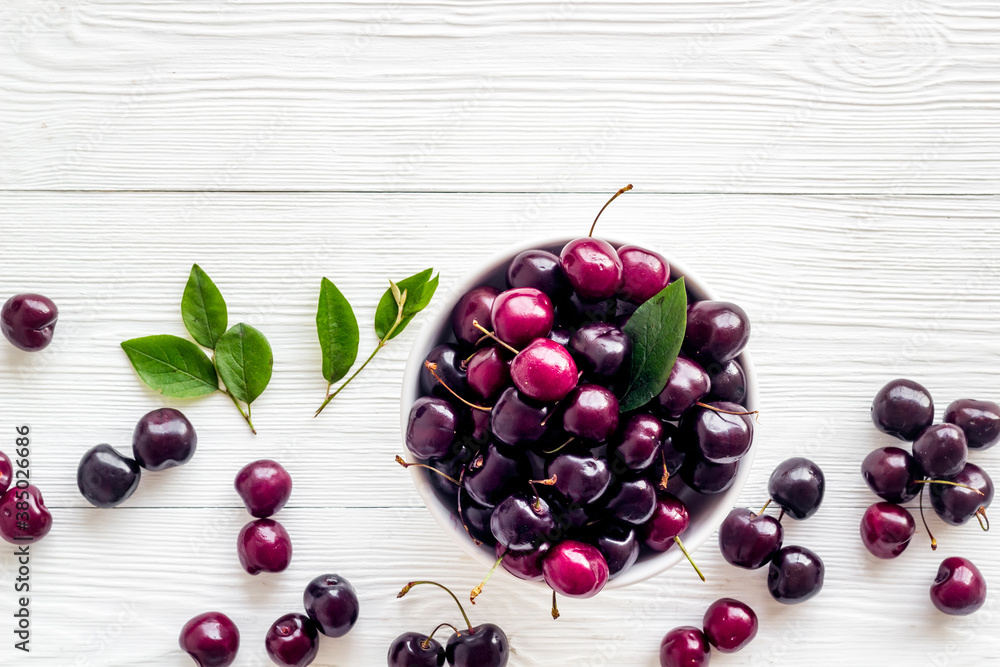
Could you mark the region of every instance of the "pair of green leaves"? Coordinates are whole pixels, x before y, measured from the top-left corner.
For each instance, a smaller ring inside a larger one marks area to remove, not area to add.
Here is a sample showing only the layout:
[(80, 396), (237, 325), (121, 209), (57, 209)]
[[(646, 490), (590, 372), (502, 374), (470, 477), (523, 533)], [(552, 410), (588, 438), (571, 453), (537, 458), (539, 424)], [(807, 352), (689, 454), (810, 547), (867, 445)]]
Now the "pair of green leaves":
[[(190, 398), (221, 391), (230, 396), (254, 433), (250, 406), (262, 393), (270, 381), (273, 363), (272, 351), (266, 337), (258, 330), (241, 322), (228, 329), (228, 313), (226, 303), (220, 291), (208, 275), (196, 263), (192, 268), (181, 302), (182, 319), (188, 331), (198, 344), (215, 352), (211, 358), (201, 347), (186, 339), (170, 335), (156, 335), (128, 340), (121, 344), (137, 374), (149, 387), (171, 397)], [(240, 402), (246, 404), (246, 411), (241, 407)]]
[(665, 387), (682, 345), (686, 328), (687, 295), (683, 277), (670, 284), (639, 307), (624, 326), (623, 330), (633, 343), (629, 386), (619, 406), (622, 412), (637, 409), (659, 394)]
[(327, 397), (316, 412), (317, 416), (341, 390), (354, 379), (387, 343), (402, 332), (415, 316), (428, 306), (438, 286), (439, 276), (432, 276), (434, 270), (430, 268), (395, 283), (390, 280), (390, 287), (382, 296), (376, 308), (374, 320), (374, 328), (379, 340), (375, 349), (361, 367), (335, 391), (330, 392), (332, 385), (346, 376), (357, 360), (360, 341), (360, 334), (357, 319), (348, 300), (332, 281), (322, 278), (316, 319), (318, 335), (322, 352), (322, 375), (328, 381)]

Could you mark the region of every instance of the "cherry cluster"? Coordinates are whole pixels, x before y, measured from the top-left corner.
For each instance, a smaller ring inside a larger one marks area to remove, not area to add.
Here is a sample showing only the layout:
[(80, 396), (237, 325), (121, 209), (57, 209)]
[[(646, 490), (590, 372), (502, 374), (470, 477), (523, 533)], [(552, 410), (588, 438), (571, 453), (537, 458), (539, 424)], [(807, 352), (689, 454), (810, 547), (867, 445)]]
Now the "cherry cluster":
[(702, 628), (691, 626), (682, 626), (669, 631), (661, 641), (659, 657), (661, 667), (707, 667), (710, 660), (710, 646), (722, 653), (734, 653), (748, 645), (756, 635), (758, 630), (758, 620), (755, 612), (743, 602), (730, 598), (723, 598), (712, 603), (704, 614)]
[(248, 512), (255, 518), (242, 528), (237, 538), (237, 552), (241, 565), (248, 574), (255, 575), (264, 572), (275, 573), (284, 571), (289, 565), (292, 557), (292, 546), (289, 534), (282, 524), (269, 518), (285, 506), (292, 492), (292, 478), (282, 465), (272, 460), (259, 460), (246, 465), (237, 474), (234, 485)]
[[(985, 531), (990, 527), (985, 511), (993, 499), (994, 485), (985, 470), (967, 460), (971, 450), (984, 450), (1000, 442), (1000, 406), (993, 402), (970, 399), (957, 399), (946, 408), (943, 423), (934, 424), (935, 408), (930, 392), (917, 382), (898, 378), (885, 385), (877, 394), (871, 408), (872, 420), (878, 430), (913, 444), (910, 451), (892, 445), (871, 451), (862, 462), (862, 474), (870, 489), (885, 501), (872, 504), (861, 519), (861, 538), (868, 551), (880, 559), (897, 558), (909, 545), (916, 527), (913, 517), (902, 504), (920, 496), (920, 513), (934, 550), (937, 545), (923, 515), (923, 491), (928, 487), (932, 509), (945, 523), (957, 526), (976, 518)], [(981, 572), (966, 558), (951, 557), (942, 561), (930, 592), (932, 602), (943, 613), (965, 616), (979, 609), (986, 600), (986, 584)]]
[(38, 541), (45, 537), (52, 528), (52, 515), (46, 507), (40, 490), (23, 478), (15, 480), (15, 473), (11, 459), (0, 451), (0, 537), (12, 544), (21, 545)]

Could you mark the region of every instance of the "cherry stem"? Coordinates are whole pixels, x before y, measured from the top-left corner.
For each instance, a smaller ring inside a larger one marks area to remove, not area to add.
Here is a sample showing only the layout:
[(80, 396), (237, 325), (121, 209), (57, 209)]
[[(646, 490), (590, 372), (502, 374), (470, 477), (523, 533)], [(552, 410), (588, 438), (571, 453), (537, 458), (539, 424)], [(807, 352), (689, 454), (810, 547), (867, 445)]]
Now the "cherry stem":
[[(459, 477), (459, 492), (457, 495), (457, 508), (458, 516), (462, 524), (470, 538), (476, 546), (481, 546), (482, 542), (473, 536), (472, 536), (468, 526), (462, 513), (461, 492), (462, 483), (466, 472), (466, 467), (463, 467)], [(481, 465), (481, 457), (475, 460)]]
[(661, 448), (661, 457), (663, 468), (663, 474), (660, 481), (659, 486), (661, 490), (666, 490), (668, 486), (670, 475), (665, 457), (665, 453)]
[(757, 516), (759, 516), (763, 515), (764, 511), (768, 508), (771, 503), (773, 499), (769, 499), (763, 507), (757, 514)]
[(557, 591), (553, 590), (552, 595), (552, 607), (551, 614), (554, 621), (560, 617), (560, 613), (557, 606), (556, 596), (556, 592)]
[(458, 486), (461, 486), (459, 481), (455, 479), (443, 472), (426, 464), (418, 463), (411, 463), (404, 460), (400, 455), (396, 455), (395, 461), (404, 468), (415, 467), (423, 468), (438, 474)]
[(430, 643), (434, 636), (441, 628), (445, 627), (449, 627), (454, 631), (456, 635), (461, 636), (461, 632), (454, 626), (449, 623), (442, 623), (436, 627), (424, 641), (420, 643), (422, 649), (427, 650), (430, 648)]
[(562, 444), (556, 448), (551, 450), (543, 450), (543, 453), (548, 454), (553, 454), (558, 452), (575, 440), (575, 437), (571, 437)]
[(692, 566), (702, 581), (705, 582), (706, 580), (705, 576), (700, 570), (693, 559), (684, 546), (682, 542), (678, 536), (675, 536), (673, 539)]
[(923, 504), (924, 488), (922, 486), (919, 495), (919, 510), (922, 522), (931, 540), (931, 547), (932, 551), (936, 551), (937, 547), (937, 542), (928, 525), (925, 517)]
[(487, 574), (483, 581), (470, 592), (470, 602), (474, 605), (476, 604), (475, 600), (482, 592), (483, 588), (493, 575), (501, 563), (506, 552), (506, 549), (500, 557), (499, 556), (492, 567)]
[(781, 508), (778, 519), (777, 519), (779, 523), (781, 522), (785, 514), (784, 508)]
[(629, 184), (619, 190), (610, 198), (600, 210), (593, 223), (588, 234), (588, 237), (592, 237), (598, 220), (603, 212), (611, 202), (621, 195), (633, 189), (633, 184)]
[(987, 515), (985, 506), (980, 506), (976, 512), (976, 517), (980, 525), (984, 532), (988, 532), (990, 528), (989, 520)]
[(445, 382), (437, 373), (437, 364), (429, 361), (425, 361), (423, 366), (428, 370), (438, 383), (439, 383), (448, 391), (463, 403), (471, 408), (487, 412), (492, 411), (491, 407), (477, 405), (467, 400), (460, 395)]
[(915, 483), (920, 484), (941, 484), (965, 488), (973, 491), (982, 496), (986, 495), (981, 491), (971, 486), (955, 482), (944, 480), (915, 480)]
[(700, 402), (696, 402), (695, 405), (707, 409), (720, 413), (739, 416), (744, 416), (755, 415), (755, 422), (759, 423), (759, 411), (731, 411), (725, 410)]
[(535, 499), (533, 505), (533, 509), (537, 512), (541, 511), (541, 501), (539, 493), (535, 485), (538, 484), (549, 486), (554, 485), (557, 481), (557, 476), (553, 474), (550, 478), (543, 480), (529, 480), (528, 482), (531, 486), (535, 496)]
[(460, 601), (450, 589), (434, 581), (413, 581), (415, 582), (410, 582), (405, 586), (403, 588), (397, 596), (397, 598), (401, 598), (407, 594), (412, 588), (418, 585), (427, 584), (439, 587), (440, 588), (449, 594), (458, 606), (467, 625), (470, 633), (472, 633), (473, 629), (470, 621)]
[(485, 334), (485, 335), (515, 354), (515, 356), (520, 351), (497, 338), (494, 333), (489, 331), (480, 325), (477, 320), (473, 320), (473, 326)]

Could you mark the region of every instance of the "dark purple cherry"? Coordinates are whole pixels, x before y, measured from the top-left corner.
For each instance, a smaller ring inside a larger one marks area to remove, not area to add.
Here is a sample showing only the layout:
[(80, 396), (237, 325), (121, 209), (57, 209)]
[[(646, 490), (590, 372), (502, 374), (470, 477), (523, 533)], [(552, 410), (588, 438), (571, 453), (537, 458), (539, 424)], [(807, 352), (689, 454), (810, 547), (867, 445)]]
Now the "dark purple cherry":
[(136, 461), (122, 455), (109, 445), (103, 444), (93, 447), (84, 454), (78, 466), (77, 479), (78, 488), (85, 499), (94, 506), (104, 508), (117, 506), (129, 498), (138, 487), (141, 475), (141, 469)]
[(783, 539), (783, 527), (773, 516), (760, 515), (746, 508), (734, 508), (723, 522), (719, 530), (719, 542), (720, 550), (725, 560), (735, 566), (747, 569), (758, 569), (766, 565), (781, 548)]
[(133, 456), (140, 466), (151, 471), (158, 471), (185, 464), (194, 456), (197, 446), (197, 434), (188, 419), (178, 410), (171, 408), (161, 408), (148, 413), (141, 418), (134, 429), (133, 438)]
[(8, 489), (0, 499), (0, 536), (6, 541), (16, 545), (23, 545), (39, 541), (47, 535), (52, 526), (52, 517), (44, 502), (41, 492), (37, 487), (30, 485), (22, 489), (15, 485)]
[(963, 468), (967, 460), (968, 454), (967, 439), (962, 429), (955, 425), (947, 423), (930, 426), (924, 430), (912, 446), (913, 456), (920, 465), (925, 475), (932, 478), (945, 477), (956, 474)]
[(862, 462), (862, 475), (872, 492), (891, 503), (904, 503), (916, 497), (920, 491), (919, 481), (925, 476), (918, 462), (904, 449), (889, 446), (871, 451)]
[(959, 557), (951, 557), (943, 560), (939, 567), (936, 578), (930, 589), (931, 600), (937, 609), (949, 615), (967, 615), (975, 612), (985, 604), (987, 591), (985, 580), (979, 570), (970, 560)]
[(405, 439), (407, 448), (419, 459), (430, 459), (443, 457), (448, 455), (455, 440), (459, 427), (459, 417), (456, 408), (449, 402), (441, 398), (422, 396), (415, 401), (410, 411)]
[(28, 293), (13, 296), (8, 299), (0, 310), (0, 332), (16, 347), (25, 351), (40, 351), (51, 343), (58, 317), (58, 310), (53, 301), (42, 295)]
[(454, 453), (460, 452), (465, 449), (476, 449), (490, 441), (492, 437), (491, 416), (491, 412), (475, 409), (469, 410), (469, 422), (471, 422), (471, 429), (468, 434), (453, 443), (451, 450)]
[(756, 635), (758, 630), (758, 620), (756, 614), (749, 606), (742, 602), (731, 598), (723, 598), (716, 601), (709, 606), (703, 617), (704, 634), (711, 645), (722, 653), (731, 653), (736, 652), (746, 647)]
[(530, 581), (539, 581), (543, 579), (542, 565), (549, 548), (549, 544), (542, 544), (538, 548), (528, 551), (519, 552), (508, 549), (498, 543), (495, 548), (496, 558), (502, 558), (501, 565), (509, 572), (518, 578)]
[(572, 336), (569, 346), (581, 370), (588, 374), (602, 378), (614, 378), (626, 366), (631, 354), (632, 346), (631, 339), (619, 328), (607, 323), (595, 322), (582, 325)]
[(491, 316), (494, 301), (500, 292), (496, 288), (489, 286), (479, 286), (471, 290), (461, 297), (452, 311), (452, 327), (458, 341), (467, 346), (473, 346), (483, 337), (483, 332), (473, 325), (474, 321), (487, 330), (491, 330), (493, 326)]
[(615, 456), (628, 470), (643, 470), (649, 467), (659, 460), (665, 434), (664, 424), (659, 419), (652, 415), (644, 413), (636, 413), (629, 417), (614, 439), (613, 444)]
[(314, 623), (304, 614), (290, 613), (281, 617), (271, 626), (266, 635), (265, 642), (266, 651), (273, 662), (281, 667), (306, 667), (314, 661), (318, 652), (319, 644), (319, 632)]
[(731, 360), (723, 364), (715, 362), (709, 363), (705, 368), (710, 378), (710, 399), (714, 401), (726, 401), (738, 404), (745, 405), (747, 390), (747, 382), (744, 370), (737, 360)]
[(668, 632), (661, 642), (659, 654), (660, 667), (708, 667), (710, 658), (710, 646), (706, 637), (700, 629), (690, 626), (682, 626)]
[(619, 248), (617, 252), (622, 264), (622, 278), (619, 288), (619, 295), (624, 299), (639, 304), (643, 303), (664, 289), (670, 281), (670, 268), (665, 258), (658, 253), (633, 245), (627, 245)]
[(239, 534), (237, 542), (237, 551), (240, 562), (245, 571), (253, 576), (263, 572), (275, 573), (284, 571), (288, 566), (292, 557), (292, 545), (288, 533), (280, 523), (271, 519), (258, 519), (245, 525)]
[(563, 273), (559, 257), (548, 251), (536, 249), (521, 252), (509, 264), (506, 275), (507, 283), (510, 288), (530, 287), (543, 292), (554, 302), (562, 301), (570, 295), (571, 287)]
[(238, 472), (233, 485), (249, 513), (256, 518), (267, 518), (281, 510), (289, 500), (292, 490), (292, 479), (286, 469), (275, 461), (264, 459), (247, 464)]
[(624, 479), (611, 488), (605, 504), (605, 512), (609, 518), (632, 525), (640, 525), (649, 521), (656, 509), (657, 503), (657, 493), (656, 488), (652, 482), (643, 478)]
[(487, 448), (471, 461), (464, 476), (463, 485), (474, 501), (483, 506), (492, 508), (519, 489), (526, 479), (527, 463), (517, 451), (492, 442)]
[(705, 495), (714, 495), (724, 492), (732, 485), (739, 470), (739, 462), (719, 464), (706, 461), (698, 456), (687, 456), (680, 470), (680, 476), (686, 485), (698, 493)]
[(932, 424), (934, 417), (934, 405), (930, 394), (926, 388), (914, 381), (903, 379), (896, 379), (886, 384), (876, 395), (871, 408), (871, 416), (874, 424), (878, 430), (906, 441), (913, 441), (928, 427)]
[(962, 429), (966, 436), (969, 449), (981, 450), (989, 448), (1000, 442), (1000, 405), (994, 402), (971, 399), (959, 399), (950, 404), (945, 411), (944, 421), (956, 425)]
[(552, 341), (564, 347), (569, 348), (570, 342), (572, 338), (573, 331), (567, 328), (553, 328), (548, 337)]
[(687, 528), (690, 522), (690, 514), (685, 504), (678, 498), (670, 494), (664, 493), (659, 496), (652, 518), (643, 527), (643, 540), (647, 547), (656, 551), (667, 551), (675, 542), (675, 538), (680, 536)]
[(590, 300), (582, 298), (575, 293), (571, 297), (558, 305), (558, 320), (562, 325), (577, 328), (596, 323), (608, 323), (615, 319), (620, 301), (614, 298), (595, 300)]
[(596, 547), (590, 544), (573, 540), (566, 540), (551, 547), (543, 563), (544, 581), (556, 592), (569, 597), (580, 598), (591, 598), (602, 590), (609, 579), (609, 568), (606, 559)]
[(825, 489), (825, 477), (820, 467), (810, 460), (802, 457), (794, 457), (779, 464), (771, 474), (768, 485), (768, 490), (771, 497), (792, 519), (802, 520), (814, 515), (823, 500)]
[(640, 551), (640, 544), (634, 528), (622, 526), (614, 523), (598, 524), (591, 529), (592, 541), (606, 559), (609, 570), (609, 578), (612, 579), (629, 569), (637, 561)]
[(550, 406), (533, 401), (524, 396), (513, 387), (508, 387), (495, 403), (491, 412), (491, 427), (495, 438), (501, 442), (514, 446), (539, 441), (546, 434), (547, 428), (546, 420), (550, 412)]
[(906, 548), (915, 532), (915, 522), (909, 511), (898, 505), (886, 502), (878, 502), (867, 508), (861, 520), (860, 531), (862, 542), (869, 552), (881, 559), (891, 559), (900, 555)]
[(930, 484), (930, 498), (932, 507), (941, 519), (950, 525), (962, 525), (978, 514), (984, 514), (986, 509), (991, 503), (994, 493), (994, 486), (990, 477), (982, 468), (971, 463), (966, 463), (962, 470), (955, 475), (945, 478), (948, 481), (965, 486), (955, 486), (948, 484)]
[(619, 403), (614, 393), (604, 387), (593, 384), (585, 384), (577, 387), (566, 397), (562, 418), (563, 429), (572, 436), (598, 442), (603, 442), (614, 433), (618, 426), (619, 416)]
[(610, 485), (612, 476), (606, 460), (590, 456), (584, 456), (573, 454), (561, 454), (548, 463), (547, 476), (556, 478), (553, 487), (571, 502), (586, 505), (594, 502), (603, 495)]
[(745, 347), (750, 337), (750, 323), (746, 312), (738, 306), (727, 302), (705, 300), (688, 305), (687, 323), (683, 348), (688, 355), (706, 365), (712, 361), (722, 364), (736, 358)]
[(491, 623), (487, 623), (476, 626), (469, 631), (464, 630), (458, 634), (453, 634), (449, 639), (446, 646), (446, 657), (451, 667), (504, 667), (508, 662), (510, 650), (509, 643), (506, 635), (501, 628)]
[(577, 385), (578, 373), (576, 363), (566, 348), (547, 338), (536, 338), (521, 350), (514, 358), (510, 365), (510, 375), (514, 384), (521, 393), (529, 398), (545, 403), (553, 403), (562, 399)]
[(11, 461), (7, 455), (0, 451), (0, 497), (6, 492), (10, 485), (13, 477), (13, 467)]
[(678, 420), (698, 402), (702, 400), (709, 392), (711, 384), (707, 372), (697, 363), (684, 357), (678, 357), (668, 377), (667, 383), (656, 400), (660, 415), (665, 419), (672, 421)]
[(502, 341), (516, 348), (520, 348), (537, 338), (546, 338), (551, 331), (554, 320), (554, 311), (552, 302), (546, 294), (534, 288), (527, 287), (510, 289), (499, 294), (493, 302), (492, 319), (495, 335)]
[(744, 408), (737, 404), (725, 402), (715, 402), (706, 407), (696, 406), (686, 413), (680, 427), (684, 438), (705, 461), (719, 464), (734, 463), (744, 456), (749, 450), (752, 443), (753, 433), (753, 425), (751, 417), (745, 414), (728, 414), (726, 412), (745, 413)]
[(492, 346), (482, 348), (472, 355), (466, 366), (466, 377), (468, 385), (478, 396), (486, 400), (491, 400), (511, 384), (510, 362), (502, 356), (498, 347)]
[(477, 504), (464, 489), (461, 493), (461, 519), (469, 534), (473, 539), (486, 544), (492, 545), (496, 542), (491, 529), (491, 520), (494, 508)]
[(419, 376), (422, 394), (435, 396), (451, 401), (455, 400), (453, 395), (445, 386), (449, 387), (463, 397), (468, 396), (468, 385), (466, 371), (461, 368), (463, 358), (454, 344), (441, 344), (432, 349), (425, 360), (435, 366), (434, 372), (443, 382), (439, 381), (425, 365), (421, 365)]
[(206, 612), (194, 617), (185, 624), (181, 630), (179, 638), (179, 646), (192, 657), (198, 667), (229, 667), (236, 659), (240, 643), (240, 633), (234, 622), (222, 612)]
[(426, 635), (415, 632), (407, 632), (398, 636), (390, 645), (387, 661), (388, 667), (442, 667), (445, 663), (445, 651), (440, 643)]
[(346, 635), (355, 625), (359, 616), (359, 601), (354, 587), (344, 578), (336, 574), (326, 574), (314, 578), (306, 587), (303, 597), (304, 607), (307, 615), (323, 635), (336, 638)]
[(785, 546), (777, 553), (770, 564), (767, 583), (769, 591), (774, 599), (785, 604), (795, 604), (803, 602), (818, 594), (822, 588), (824, 577), (824, 564), (820, 557), (807, 548), (796, 546)]
[(623, 271), (623, 264), (615, 248), (605, 241), (590, 237), (586, 237), (571, 241), (564, 246), (560, 254), (560, 260), (565, 274), (576, 293), (584, 299), (604, 299), (614, 296), (621, 282)]
[(557, 525), (547, 501), (540, 498), (534, 498), (521, 494), (515, 494), (499, 502), (492, 515), (490, 524), (492, 532), (498, 543), (514, 551), (529, 551), (537, 548), (551, 535), (555, 533)]

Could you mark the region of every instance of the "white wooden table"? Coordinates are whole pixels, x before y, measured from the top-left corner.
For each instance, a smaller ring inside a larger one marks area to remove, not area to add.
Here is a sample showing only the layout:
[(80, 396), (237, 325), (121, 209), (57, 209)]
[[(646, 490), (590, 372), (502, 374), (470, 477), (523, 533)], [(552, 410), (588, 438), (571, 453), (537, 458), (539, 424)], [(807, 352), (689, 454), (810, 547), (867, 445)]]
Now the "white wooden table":
[[(1000, 397), (1000, 6), (979, 0), (717, 0), (709, 2), (437, 2), (6, 0), (0, 17), (0, 297), (32, 289), (54, 297), (62, 313), (55, 343), (34, 357), (0, 344), (0, 449), (11, 448), (16, 424), (33, 428), (32, 472), (56, 518), (51, 536), (32, 549), (32, 654), (12, 649), (14, 557), (4, 548), (0, 563), (0, 664), (66, 666), (190, 665), (176, 646), (177, 630), (194, 613), (219, 608), (235, 618), (245, 638), (238, 666), (266, 665), (262, 635), (275, 617), (300, 609), (301, 589), (316, 574), (335, 570), (360, 590), (363, 618), (347, 639), (325, 641), (316, 665), (378, 666), (394, 636), (457, 618), (450, 600), (430, 589), (394, 599), (406, 580), (430, 576), (466, 591), (484, 574), (434, 524), (392, 456), (401, 450), (398, 400), (402, 370), (416, 326), (397, 338), (319, 420), (309, 419), (324, 390), (313, 323), (319, 278), (332, 278), (359, 309), (365, 349), (375, 343), (369, 322), (385, 281), (432, 265), (441, 271), (443, 293), (498, 248), (526, 237), (581, 234), (607, 196), (630, 181), (637, 187), (607, 211), (600, 228), (675, 255), (750, 313), (763, 402), (757, 461), (741, 502), (759, 507), (772, 466), (793, 454), (813, 457), (827, 473), (829, 497), (813, 520), (787, 524), (787, 542), (813, 547), (827, 563), (826, 588), (809, 604), (787, 608), (769, 599), (764, 574), (726, 566), (711, 542), (697, 553), (708, 584), (681, 566), (650, 582), (588, 601), (563, 601), (560, 621), (548, 620), (548, 599), (531, 587), (497, 576), (471, 614), (505, 627), (513, 647), (512, 666), (655, 665), (659, 639), (673, 626), (699, 622), (706, 605), (720, 596), (740, 597), (760, 613), (761, 634), (743, 654), (713, 657), (713, 665), (974, 665), (996, 660), (1000, 543), (974, 526), (954, 530), (929, 517), (942, 547), (932, 554), (923, 531), (896, 562), (877, 562), (857, 539), (859, 515), (873, 501), (858, 473), (865, 452), (887, 442), (868, 422), (869, 401), (885, 380), (904, 375), (926, 383), (942, 408), (955, 397)], [(255, 408), (256, 438), (222, 395), (189, 402), (165, 400), (141, 386), (117, 344), (136, 335), (183, 332), (177, 306), (190, 263), (200, 262), (224, 290), (232, 316), (263, 329), (275, 349), (274, 378)], [(75, 467), (82, 452), (101, 441), (127, 449), (136, 418), (164, 403), (184, 409), (200, 433), (198, 456), (186, 467), (148, 477), (120, 510), (89, 508), (75, 489)], [(236, 563), (235, 536), (246, 517), (230, 485), (239, 466), (265, 456), (285, 463), (297, 487), (280, 519), (293, 535), (296, 556), (285, 574), (251, 578)], [(942, 557), (958, 554), (974, 559), (993, 588), (986, 607), (969, 618), (947, 618), (932, 608), (926, 592)], [(1000, 471), (1000, 448), (973, 456), (989, 470)]]

